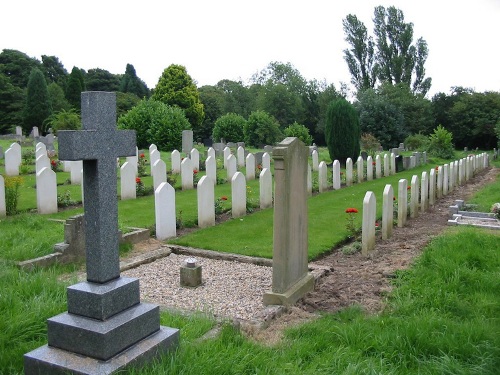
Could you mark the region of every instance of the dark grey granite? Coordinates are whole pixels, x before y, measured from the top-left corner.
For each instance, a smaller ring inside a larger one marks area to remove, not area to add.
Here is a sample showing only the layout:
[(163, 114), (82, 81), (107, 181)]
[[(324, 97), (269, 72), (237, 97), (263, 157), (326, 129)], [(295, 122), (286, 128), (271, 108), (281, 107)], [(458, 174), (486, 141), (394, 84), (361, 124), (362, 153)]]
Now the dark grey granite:
[(93, 375), (97, 374), (102, 375), (106, 375), (114, 373), (125, 368), (136, 367), (149, 363), (153, 358), (165, 353), (171, 349), (175, 349), (179, 343), (179, 330), (160, 326), (160, 330), (140, 341), (136, 344), (106, 361), (80, 355), (46, 345), (24, 355), (24, 366), (25, 374), (50, 375), (66, 375), (69, 373), (74, 374)]
[(140, 303), (139, 279), (120, 277), (105, 284), (97, 284), (88, 282), (84, 282), (71, 286), (67, 288), (68, 312), (71, 313), (99, 320), (105, 320), (126, 309)]
[(147, 336), (159, 330), (159, 306), (142, 303), (120, 313), (105, 321), (100, 321), (73, 314), (63, 313), (48, 319), (48, 345), (79, 354), (102, 360), (107, 360)]
[(86, 249), (87, 280), (91, 282), (103, 283), (119, 277), (118, 211), (116, 198), (117, 190), (117, 157), (136, 155), (136, 138), (135, 131), (116, 129), (116, 94), (105, 92), (83, 92), (82, 97), (82, 131), (58, 131), (59, 143), (59, 160), (83, 160), (83, 173), (85, 224)]

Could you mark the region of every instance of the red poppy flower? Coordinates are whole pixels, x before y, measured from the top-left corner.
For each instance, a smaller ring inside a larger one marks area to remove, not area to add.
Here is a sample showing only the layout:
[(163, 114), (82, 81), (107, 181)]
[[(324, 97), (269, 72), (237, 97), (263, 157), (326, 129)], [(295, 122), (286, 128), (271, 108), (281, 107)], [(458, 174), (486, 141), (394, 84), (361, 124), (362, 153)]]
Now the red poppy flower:
[(227, 201), (228, 197), (227, 199), (227, 196), (222, 196), (220, 199), (224, 201)]
[(261, 170), (262, 168), (263, 167), (259, 164), (257, 167), (257, 169)]
[(141, 158), (145, 158), (145, 154), (143, 153), (142, 153), (138, 156)]
[(371, 162), (373, 163), (371, 164), (375, 166), (376, 164), (376, 162)]
[(193, 173), (196, 174), (198, 173), (198, 170), (194, 169), (196, 170), (193, 170)]
[(141, 183), (141, 179), (138, 177), (136, 177), (136, 184), (140, 184)]
[(409, 186), (408, 185), (407, 190), (411, 190), (411, 186)]
[(358, 213), (358, 210), (355, 208), (348, 208), (344, 211), (347, 213)]
[(397, 200), (396, 199), (396, 197), (393, 197), (393, 201)]
[(436, 165), (435, 170), (438, 171), (439, 167), (437, 166)]
[(53, 167), (55, 167), (57, 164), (58, 163), (54, 160), (50, 160), (52, 161), (50, 162)]

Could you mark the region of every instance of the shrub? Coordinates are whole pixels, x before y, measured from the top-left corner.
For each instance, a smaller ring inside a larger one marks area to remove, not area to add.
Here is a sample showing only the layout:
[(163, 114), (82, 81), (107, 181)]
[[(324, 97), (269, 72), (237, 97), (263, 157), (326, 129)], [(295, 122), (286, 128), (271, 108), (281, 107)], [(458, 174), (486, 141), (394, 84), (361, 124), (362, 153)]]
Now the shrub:
[(244, 138), (244, 129), (246, 122), (243, 116), (233, 113), (229, 113), (218, 118), (215, 123), (212, 133), (212, 139), (218, 142), (222, 137), (227, 142), (241, 142)]
[(430, 136), (429, 134), (429, 143), (428, 150), (431, 155), (439, 157), (445, 159), (450, 159), (454, 157), (454, 147), (452, 141), (452, 133), (448, 131), (440, 125), (438, 126)]
[(373, 157), (378, 150), (382, 147), (380, 143), (377, 139), (376, 137), (369, 133), (363, 133), (361, 136), (361, 141), (360, 139), (361, 146), (361, 150), (365, 151)]
[(405, 148), (409, 150), (426, 150), (428, 147), (429, 142), (429, 138), (426, 136), (420, 133), (417, 134), (409, 135), (404, 141)]
[(311, 145), (313, 139), (309, 132), (309, 129), (303, 125), (299, 124), (295, 121), (293, 124), (284, 129), (284, 135), (287, 137), (296, 137), (298, 138), (307, 146)]
[(283, 136), (279, 128), (279, 124), (274, 117), (263, 111), (258, 110), (251, 113), (249, 116), (244, 129), (245, 144), (256, 147), (267, 144), (272, 145), (281, 140)]
[(45, 129), (51, 128), (56, 135), (59, 130), (77, 130), (81, 128), (81, 122), (79, 113), (73, 108), (69, 110), (62, 110), (55, 113), (48, 117), (44, 124)]
[(23, 182), (23, 178), (16, 176), (12, 177), (10, 176), (6, 176), (4, 182), (5, 189), (5, 193), (6, 215), (15, 215), (17, 212), (17, 207), (19, 199), (20, 193), (20, 187)]

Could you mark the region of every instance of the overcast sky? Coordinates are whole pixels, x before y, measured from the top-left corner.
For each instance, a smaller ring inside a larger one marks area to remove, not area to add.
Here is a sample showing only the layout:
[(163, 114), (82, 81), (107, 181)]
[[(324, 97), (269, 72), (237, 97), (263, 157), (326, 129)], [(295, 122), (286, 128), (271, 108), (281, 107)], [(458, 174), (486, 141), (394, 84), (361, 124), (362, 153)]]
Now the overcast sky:
[(342, 28), (342, 20), (349, 14), (355, 14), (372, 32), (374, 7), (380, 5), (387, 7), (393, 5), (402, 10), (406, 21), (414, 23), (414, 40), (422, 36), (428, 43), (429, 55), (426, 65), (426, 76), (433, 78), (429, 98), (436, 92), (449, 93), (452, 86), (471, 87), (477, 91), (500, 91), (500, 0), (420, 0), (350, 0), (346, 1), (320, 0), (297, 1), (291, 0), (185, 0), (177, 1), (161, 0), (123, 1), (89, 0), (81, 1), (55, 0), (12, 0), (3, 3), (0, 25), (0, 49), (16, 49), (40, 60), (42, 54), (57, 56), (69, 73), (74, 65), (84, 69), (101, 68), (116, 74), (124, 73), (127, 62), (134, 66), (138, 75), (151, 88), (155, 87), (164, 69), (171, 64), (182, 64), (198, 85), (214, 85), (221, 79), (241, 80), (245, 83), (255, 73), (266, 67), (270, 61), (290, 62), (306, 79), (325, 80), (339, 87), (339, 81), (350, 83), (350, 76), (342, 53), (347, 46)]

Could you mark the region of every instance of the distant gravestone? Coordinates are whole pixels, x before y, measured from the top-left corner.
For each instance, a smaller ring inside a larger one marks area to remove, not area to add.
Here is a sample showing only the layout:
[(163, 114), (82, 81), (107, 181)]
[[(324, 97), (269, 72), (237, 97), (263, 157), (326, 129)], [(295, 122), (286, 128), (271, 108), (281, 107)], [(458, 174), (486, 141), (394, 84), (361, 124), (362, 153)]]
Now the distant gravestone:
[(50, 170), (51, 166), (50, 160), (48, 157), (46, 153), (45, 154), (41, 154), (40, 156), (36, 158), (35, 164), (35, 168), (36, 174), (44, 168), (49, 168)]
[(36, 173), (36, 186), (37, 208), (37, 212), (40, 214), (46, 214), (57, 213), (58, 209), (57, 204), (57, 187), (56, 174), (50, 167), (45, 167)]
[(193, 167), (193, 171), (199, 171), (200, 169), (200, 158), (199, 151), (195, 148), (193, 148), (190, 153), (190, 156)]
[(367, 181), (372, 181), (373, 179), (374, 164), (373, 160), (371, 156), (368, 156), (366, 160), (367, 168), (366, 166), (367, 172)]
[(357, 181), (358, 183), (362, 183), (363, 182), (364, 174), (364, 161), (362, 157), (360, 155), (357, 159), (356, 166), (357, 164)]
[(15, 131), (16, 129), (16, 135), (18, 138), (22, 138), (23, 136), (22, 127), (20, 126), (16, 126)]
[(239, 146), (237, 149), (237, 161), (238, 167), (242, 168), (243, 167), (245, 166), (245, 150), (243, 147)]
[(175, 194), (175, 190), (168, 182), (163, 182), (155, 191), (155, 218), (156, 238), (161, 241), (176, 236), (176, 215)]
[(31, 138), (34, 138), (39, 137), (39, 131), (38, 127), (34, 126), (32, 129), (31, 134), (30, 133)]
[(232, 206), (232, 218), (238, 218), (246, 215), (246, 199), (247, 201), (246, 192), (246, 183), (244, 175), (240, 172), (236, 172), (233, 176), (231, 180), (231, 188), (232, 196), (231, 200)]
[(384, 164), (384, 177), (389, 177), (390, 175), (390, 164), (389, 155), (386, 153), (383, 158)]
[(436, 178), (436, 195), (438, 199), (442, 198), (443, 194), (443, 170), (442, 166), (438, 166), (438, 168)]
[(77, 185), (82, 184), (82, 175), (83, 163), (80, 159), (76, 161), (71, 161), (70, 172), (70, 180), (72, 185)]
[(273, 267), (272, 290), (264, 294), (263, 301), (265, 305), (292, 305), (306, 293), (314, 288), (314, 277), (308, 273), (308, 225), (307, 192), (308, 148), (296, 137), (287, 137), (273, 149), (275, 180), (275, 185), (273, 247)]
[(353, 163), (351, 158), (347, 158), (346, 163), (346, 186), (352, 186), (353, 182)]
[(5, 162), (5, 172), (7, 176), (19, 176), (19, 168), (21, 164), (21, 157), (20, 146), (16, 143), (15, 143), (18, 147), (13, 146), (14, 144), (10, 147), (6, 150), (4, 164)]
[(262, 168), (272, 169), (271, 168), (271, 161), (270, 154), (268, 152), (264, 152), (264, 154), (262, 156)]
[(173, 174), (179, 174), (181, 170), (181, 158), (180, 154), (178, 150), (173, 150), (171, 153), (171, 170)]
[(200, 180), (197, 186), (197, 195), (198, 217), (198, 227), (203, 228), (215, 225), (215, 211), (214, 190), (214, 186), (213, 182), (210, 178), (205, 175)]
[(418, 217), (419, 201), (419, 195), (420, 197), (419, 190), (419, 180), (417, 175), (413, 175), (411, 181), (411, 185), (410, 206), (410, 218), (414, 218)]
[(231, 153), (228, 157), (226, 162), (227, 166), (227, 180), (230, 181), (231, 181), (232, 178), (237, 171), (237, 162), (236, 157), (232, 154)]
[(216, 152), (214, 148), (210, 147), (209, 147), (207, 151), (207, 158), (211, 156), (215, 159), (216, 159)]
[(323, 160), (320, 164), (319, 162), (318, 171), (318, 178), (319, 192), (321, 193), (327, 191), (328, 191), (328, 186), (327, 173), (328, 173), (326, 164)]
[(455, 182), (455, 164), (454, 162), (450, 162), (449, 167), (449, 182), (448, 189), (450, 193), (454, 190)]
[(366, 151), (362, 151), (360, 154), (360, 155), (364, 161), (367, 161), (369, 155), (368, 154)]
[(224, 169), (227, 169), (227, 158), (231, 155), (231, 151), (229, 147), (225, 147), (223, 150), (223, 161)]
[(216, 154), (216, 157), (219, 157), (223, 155), (223, 151), (225, 147), (225, 144), (221, 143), (213, 143), (212, 147), (214, 150)]
[(406, 179), (400, 179), (398, 183), (398, 227), (403, 228), (406, 224), (407, 219), (408, 199), (408, 191), (407, 193), (408, 184)]
[(307, 192), (310, 197), (312, 194), (312, 169), (310, 164), (308, 162), (307, 171)]
[(126, 162), (128, 162), (133, 168), (135, 172), (136, 177), (138, 173), (138, 157), (139, 153), (137, 147), (136, 148), (136, 153), (135, 155), (126, 157)]
[(384, 189), (383, 194), (383, 198), (382, 221), (382, 239), (385, 240), (391, 237), (393, 232), (393, 219), (394, 211), (393, 204), (394, 192), (391, 184), (387, 184)]
[(206, 172), (206, 176), (210, 178), (213, 184), (216, 185), (217, 183), (216, 158), (212, 156), (210, 156), (206, 159), (205, 164)]
[(420, 206), (421, 210), (422, 213), (427, 211), (429, 208), (429, 179), (428, 175), (426, 171), (423, 171), (421, 177), (421, 186), (420, 190), (421, 202)]
[(26, 374), (59, 373), (101, 374), (115, 372), (128, 366), (159, 355), (170, 347), (178, 345), (179, 331), (160, 326), (159, 306), (140, 303), (139, 280), (120, 277), (118, 233), (118, 221), (116, 163), (117, 156), (131, 156), (135, 151), (135, 132), (126, 130), (116, 131), (116, 93), (83, 92), (81, 105), (82, 131), (59, 131), (59, 157), (63, 160), (84, 160), (85, 237), (87, 281), (67, 287), (68, 311), (48, 319), (48, 344), (24, 355), (24, 369)]
[(372, 191), (367, 191), (364, 198), (363, 203), (362, 231), (362, 254), (367, 255), (374, 250), (375, 246), (375, 233), (376, 211), (376, 200), (375, 195)]
[(193, 148), (193, 131), (191, 130), (183, 130), (182, 133), (182, 153), (185, 154), (189, 154), (190, 152)]
[(271, 155), (273, 152), (273, 146), (269, 145), (265, 145), (267, 146), (263, 146), (265, 147), (263, 148), (265, 153), (267, 153)]
[(382, 176), (382, 167), (380, 155), (376, 155), (375, 162), (375, 170), (376, 174), (375, 174), (377, 179), (380, 179)]
[(256, 171), (255, 156), (251, 153), (250, 153), (246, 156), (245, 160), (246, 172), (246, 179), (247, 181), (254, 180), (255, 178)]
[(194, 187), (193, 174), (193, 170), (191, 161), (189, 158), (185, 158), (181, 163), (181, 182), (182, 190), (186, 190), (193, 189)]
[(317, 150), (313, 150), (311, 155), (312, 157), (312, 170), (314, 171), (318, 171), (319, 165), (319, 156)]
[(35, 150), (35, 158), (37, 158), (42, 155), (48, 156), (47, 155), (47, 149), (44, 143), (40, 142), (39, 141), (36, 145)]
[(121, 193), (120, 195), (122, 200), (136, 199), (136, 171), (133, 164), (129, 163), (130, 162), (125, 162), (120, 169), (120, 189)]
[(443, 171), (443, 182), (442, 184), (443, 194), (445, 197), (448, 193), (449, 177), (449, 166), (448, 164), (444, 164), (442, 169)]
[(152, 149), (150, 153), (150, 173), (152, 176), (152, 172), (153, 166), (156, 162), (157, 161), (161, 159), (161, 156), (160, 151), (156, 150), (158, 149)]
[(334, 160), (333, 165), (333, 189), (335, 190), (339, 190), (341, 187), (341, 181), (340, 168), (340, 164), (338, 160)]
[(6, 208), (5, 189), (5, 181), (3, 176), (1, 174), (0, 177), (0, 217), (5, 217), (6, 215)]
[(396, 174), (396, 155), (393, 153), (391, 153), (390, 156), (390, 174), (392, 175)]
[(272, 175), (269, 169), (265, 168), (260, 173), (259, 180), (260, 192), (260, 209), (264, 209), (272, 207)]
[(429, 173), (429, 206), (434, 206), (436, 197), (436, 169), (432, 168)]
[(0, 159), (4, 158), (4, 155), (3, 148), (4, 147), (0, 146)]
[(166, 182), (167, 182), (167, 170), (165, 162), (163, 160), (159, 159), (154, 164), (152, 168), (153, 186), (155, 191), (158, 188), (161, 183)]
[(256, 152), (255, 154), (254, 152), (255, 161), (256, 165), (261, 165), (262, 167), (262, 158), (264, 154), (264, 152)]

